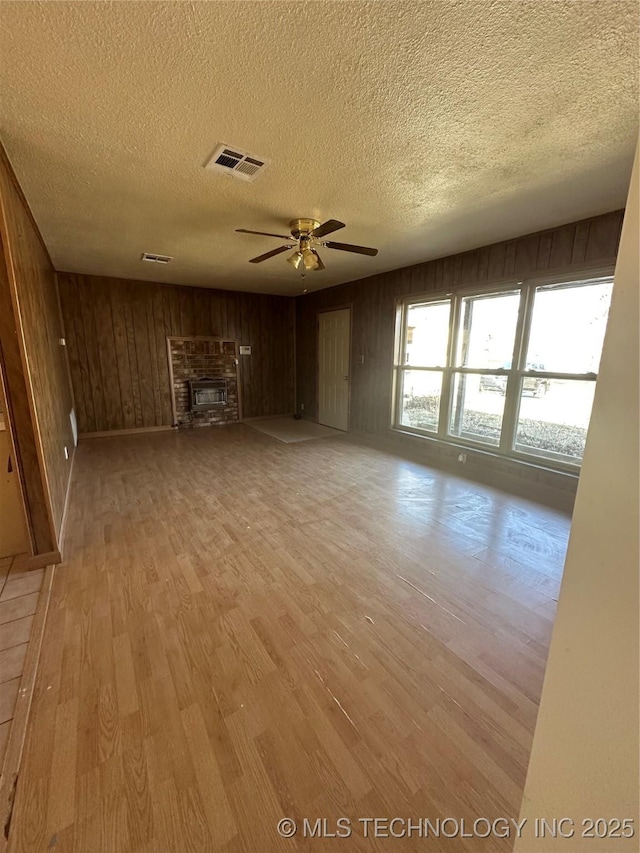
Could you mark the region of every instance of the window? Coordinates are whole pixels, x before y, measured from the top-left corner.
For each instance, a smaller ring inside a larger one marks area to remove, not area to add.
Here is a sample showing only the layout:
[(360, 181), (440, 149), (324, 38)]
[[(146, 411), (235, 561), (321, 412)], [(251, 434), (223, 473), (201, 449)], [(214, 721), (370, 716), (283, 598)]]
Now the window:
[(449, 435), (488, 444), (495, 447), (499, 446), (504, 414), (504, 396), (498, 396), (490, 403), (483, 406), (476, 405), (480, 394), (485, 388), (485, 383), (501, 386), (506, 378), (504, 374), (505, 366), (509, 364), (513, 352), (520, 297), (518, 290), (502, 293), (463, 297), (459, 302), (456, 344), (456, 355), (453, 376), (451, 416), (449, 426)]
[(400, 306), (395, 377), (395, 427), (442, 439), (485, 447), (519, 458), (532, 458), (559, 467), (576, 468), (582, 461), (612, 289), (611, 278), (555, 284), (519, 283), (517, 287), (461, 293), (443, 298), (405, 300)]
[(434, 433), (438, 433), (443, 376), (443, 369), (447, 362), (451, 300), (422, 303), (409, 303), (405, 312), (406, 318), (403, 333), (403, 369), (401, 374), (399, 396), (400, 402), (399, 423), (403, 425)]
[(612, 281), (537, 287), (533, 291), (526, 370), (519, 375), (517, 391), (519, 397), (515, 449), (520, 452), (562, 462), (579, 464), (583, 456), (612, 291)]

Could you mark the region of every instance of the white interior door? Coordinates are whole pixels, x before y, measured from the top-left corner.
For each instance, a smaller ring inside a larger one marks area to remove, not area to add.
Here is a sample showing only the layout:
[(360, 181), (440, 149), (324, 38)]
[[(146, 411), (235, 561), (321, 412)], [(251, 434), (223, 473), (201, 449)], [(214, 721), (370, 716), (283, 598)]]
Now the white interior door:
[(335, 311), (324, 312), (319, 315), (319, 423), (344, 431), (348, 429), (350, 346), (350, 309), (343, 309)]

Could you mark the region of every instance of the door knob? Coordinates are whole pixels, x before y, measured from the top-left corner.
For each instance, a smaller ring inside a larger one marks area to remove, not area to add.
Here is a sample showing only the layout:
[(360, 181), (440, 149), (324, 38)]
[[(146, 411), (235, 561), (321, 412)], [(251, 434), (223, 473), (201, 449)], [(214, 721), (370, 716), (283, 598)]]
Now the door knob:
[(348, 380), (348, 375), (346, 375), (342, 378), (345, 380)]

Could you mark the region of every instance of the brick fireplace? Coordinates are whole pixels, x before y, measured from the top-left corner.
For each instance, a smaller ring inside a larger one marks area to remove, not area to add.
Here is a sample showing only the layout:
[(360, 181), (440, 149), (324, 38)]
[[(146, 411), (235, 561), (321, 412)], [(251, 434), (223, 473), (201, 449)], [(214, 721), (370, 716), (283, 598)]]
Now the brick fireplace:
[(170, 361), (174, 419), (175, 425), (182, 428), (227, 424), (239, 421), (240, 417), (237, 347), (235, 341), (206, 338), (173, 338), (167, 338)]

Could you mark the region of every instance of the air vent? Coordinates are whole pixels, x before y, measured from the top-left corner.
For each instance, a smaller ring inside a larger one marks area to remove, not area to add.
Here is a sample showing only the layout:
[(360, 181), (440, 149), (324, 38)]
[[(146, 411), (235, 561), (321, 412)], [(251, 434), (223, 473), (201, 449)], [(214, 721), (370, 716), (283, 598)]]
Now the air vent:
[(173, 258), (169, 256), (147, 253), (143, 253), (140, 260), (152, 263), (164, 264), (168, 264)]
[(205, 167), (207, 170), (223, 172), (245, 181), (253, 181), (258, 173), (266, 167), (268, 161), (261, 159), (235, 148), (231, 148), (225, 145), (220, 145), (207, 162)]

